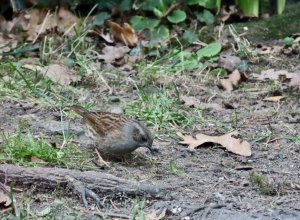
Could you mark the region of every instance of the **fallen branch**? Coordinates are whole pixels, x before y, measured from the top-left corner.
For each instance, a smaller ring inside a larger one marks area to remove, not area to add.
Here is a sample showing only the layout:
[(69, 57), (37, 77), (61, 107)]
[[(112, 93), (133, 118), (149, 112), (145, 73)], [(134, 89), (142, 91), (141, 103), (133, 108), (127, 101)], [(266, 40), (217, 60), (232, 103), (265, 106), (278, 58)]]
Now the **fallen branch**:
[(2, 164), (0, 167), (0, 179), (2, 180), (7, 179), (7, 184), (14, 183), (19, 186), (27, 186), (25, 187), (36, 185), (36, 190), (42, 191), (43, 190), (53, 190), (57, 188), (66, 188), (70, 185), (75, 189), (78, 184), (82, 184), (86, 188), (102, 194), (111, 192), (115, 193), (120, 192), (130, 195), (150, 195), (151, 197), (160, 198), (164, 195), (162, 187), (136, 182), (138, 181), (131, 181), (120, 178), (110, 174), (106, 174), (98, 171), (82, 171), (57, 168), (52, 168), (40, 167), (36, 168), (28, 167), (24, 167), (8, 164)]

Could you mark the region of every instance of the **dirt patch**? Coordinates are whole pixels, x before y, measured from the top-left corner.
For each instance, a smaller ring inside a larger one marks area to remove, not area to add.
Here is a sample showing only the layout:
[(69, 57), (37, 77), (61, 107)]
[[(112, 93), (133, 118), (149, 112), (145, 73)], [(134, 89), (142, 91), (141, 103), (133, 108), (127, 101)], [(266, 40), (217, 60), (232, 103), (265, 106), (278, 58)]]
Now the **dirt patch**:
[[(154, 131), (157, 137), (154, 142), (154, 146), (160, 151), (152, 157), (146, 149), (138, 149), (127, 162), (114, 162), (110, 168), (98, 167), (91, 162), (93, 169), (126, 179), (165, 187), (166, 191), (163, 199), (150, 197), (139, 197), (140, 201), (145, 201), (141, 208), (146, 212), (167, 210), (166, 219), (253, 219), (257, 218), (270, 219), (274, 217), (281, 218), (300, 219), (300, 212), (291, 210), (299, 210), (300, 204), (298, 200), (299, 194), (299, 144), (300, 118), (299, 114), (300, 104), (298, 94), (289, 95), (290, 91), (278, 87), (273, 91), (266, 87), (266, 83), (255, 83), (250, 81), (251, 88), (243, 87), (230, 93), (225, 92), (217, 87), (212, 79), (207, 78), (207, 83), (203, 83), (202, 74), (195, 73), (189, 78), (182, 76), (174, 77), (174, 81), (182, 94), (192, 95), (201, 101), (223, 105), (225, 102), (234, 108), (218, 110), (211, 108), (201, 110), (202, 123), (197, 124), (185, 131), (193, 134), (199, 132), (211, 135), (220, 135), (235, 129), (239, 130), (242, 138), (251, 143), (253, 155), (248, 158), (237, 156), (218, 147), (211, 146), (201, 147), (195, 150), (189, 150), (185, 147), (178, 144), (179, 138), (172, 134), (158, 130)], [(63, 113), (57, 108), (41, 108), (24, 101), (11, 101), (2, 98), (0, 110), (1, 131), (11, 135), (21, 132), (25, 135), (30, 130), (36, 138), (42, 137), (60, 146), (63, 141), (58, 141), (57, 136), (71, 135), (70, 141), (84, 149), (89, 146), (89, 139), (85, 136), (84, 127), (78, 118), (73, 118), (67, 110)], [(20, 204), (29, 193), (34, 211), (42, 215), (42, 211), (61, 216), (66, 213), (88, 219), (97, 213), (92, 200), (90, 200), (90, 210), (86, 210), (71, 190), (67, 194), (73, 197), (67, 197), (64, 189), (50, 190), (48, 195), (43, 192), (39, 192), (38, 187), (33, 185), (30, 192), (23, 191), (15, 195)], [(136, 197), (131, 195), (122, 195), (103, 192), (97, 192), (103, 202), (113, 210), (122, 210), (129, 215), (128, 210), (134, 210), (138, 203)], [(138, 93), (125, 83), (118, 89), (118, 96), (125, 100), (136, 99)], [(263, 180), (273, 193), (267, 194), (250, 178), (253, 173)], [(278, 103), (262, 101), (264, 98), (279, 93), (288, 97), (284, 100)], [(189, 107), (187, 114), (195, 116), (195, 109)], [(107, 97), (112, 96), (108, 90)]]

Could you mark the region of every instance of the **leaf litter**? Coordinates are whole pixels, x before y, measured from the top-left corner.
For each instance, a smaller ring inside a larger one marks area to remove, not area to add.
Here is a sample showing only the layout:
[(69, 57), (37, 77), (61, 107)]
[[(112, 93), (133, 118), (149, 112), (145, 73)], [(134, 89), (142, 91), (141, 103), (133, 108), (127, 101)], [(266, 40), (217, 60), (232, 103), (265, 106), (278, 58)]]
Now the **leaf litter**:
[(72, 69), (71, 69), (64, 65), (60, 64), (51, 64), (48, 66), (43, 67), (36, 65), (28, 64), (26, 64), (22, 67), (38, 72), (36, 73), (42, 74), (42, 75), (47, 77), (52, 81), (61, 85), (68, 85), (72, 83), (77, 82), (82, 78), (78, 76), (77, 76), (75, 71)]

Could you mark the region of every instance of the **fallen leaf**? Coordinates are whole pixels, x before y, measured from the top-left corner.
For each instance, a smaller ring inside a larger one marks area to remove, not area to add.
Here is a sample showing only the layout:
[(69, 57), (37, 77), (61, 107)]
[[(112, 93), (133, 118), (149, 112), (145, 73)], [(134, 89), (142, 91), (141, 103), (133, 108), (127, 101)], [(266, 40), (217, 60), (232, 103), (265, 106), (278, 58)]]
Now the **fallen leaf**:
[(273, 96), (271, 97), (265, 97), (263, 100), (265, 101), (278, 102), (285, 98), (285, 96)]
[(5, 194), (1, 189), (0, 191), (0, 207), (4, 207), (6, 208), (10, 206), (12, 202), (9, 196), (10, 195)]
[(112, 21), (108, 20), (108, 24), (111, 26), (113, 34), (116, 40), (123, 42), (126, 46), (134, 47), (137, 45), (138, 39), (138, 38), (133, 28), (128, 23), (124, 23), (123, 27), (122, 27), (118, 24)]
[(117, 59), (124, 57), (124, 56), (130, 49), (126, 46), (105, 46), (102, 51), (103, 54), (99, 55), (98, 57), (99, 59), (103, 59), (106, 63), (111, 63)]
[(247, 80), (247, 78), (245, 74), (241, 73), (237, 70), (235, 70), (230, 74), (228, 79), (221, 79), (220, 82), (222, 86), (225, 90), (229, 92), (233, 90), (235, 88), (242, 82)]
[(43, 67), (38, 66), (36, 65), (26, 64), (22, 67), (35, 71), (36, 71), (41, 74), (42, 74), (47, 77), (51, 79), (50, 80), (61, 85), (69, 85), (70, 83), (79, 81), (81, 79), (80, 77), (76, 75), (75, 71), (63, 65), (59, 64), (50, 64), (49, 66)]
[(251, 156), (251, 148), (250, 144), (246, 141), (242, 141), (238, 139), (231, 137), (234, 135), (238, 135), (238, 131), (233, 131), (233, 132), (220, 136), (210, 136), (203, 134), (197, 134), (195, 139), (191, 136), (185, 136), (178, 132), (177, 135), (183, 139), (183, 141), (178, 142), (181, 144), (188, 145), (188, 148), (193, 149), (205, 143), (216, 143), (221, 145), (231, 152), (242, 156)]
[(239, 64), (240, 64), (241, 60), (239, 57), (230, 55), (221, 55), (219, 58), (218, 62), (218, 66), (223, 68), (231, 72), (238, 68)]

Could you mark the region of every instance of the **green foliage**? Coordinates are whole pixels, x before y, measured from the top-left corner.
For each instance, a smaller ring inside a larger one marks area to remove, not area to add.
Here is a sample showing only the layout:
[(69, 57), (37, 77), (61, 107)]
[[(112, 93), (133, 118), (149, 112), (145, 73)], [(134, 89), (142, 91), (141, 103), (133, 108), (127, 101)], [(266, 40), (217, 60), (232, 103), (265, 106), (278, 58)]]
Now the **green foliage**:
[(131, 23), (133, 28), (138, 31), (148, 28), (151, 30), (152, 30), (156, 27), (157, 27), (160, 21), (156, 19), (151, 19), (146, 17), (138, 16), (134, 16), (130, 19), (130, 23)]
[(183, 177), (188, 176), (186, 172), (183, 171), (185, 170), (180, 169), (177, 165), (172, 159), (169, 164), (169, 168), (171, 173), (180, 177)]
[[(130, 19), (132, 25), (135, 30), (142, 30), (147, 28), (150, 29), (152, 37), (153, 42), (159, 42), (164, 40), (168, 38), (169, 36), (169, 32), (170, 32), (167, 26), (163, 25), (159, 25), (164, 18), (164, 16), (167, 11), (172, 5), (176, 3), (175, 1), (146, 1), (139, 7), (141, 7), (145, 10), (152, 11), (153, 13), (158, 19), (150, 19), (146, 17), (139, 16), (135, 16)], [(181, 10), (174, 10), (171, 14), (167, 16), (167, 20), (171, 23), (175, 23), (176, 24), (185, 21), (186, 17), (187, 17), (185, 12)]]
[(95, 25), (99, 25), (99, 26), (104, 24), (105, 20), (106, 20), (111, 17), (110, 16), (107, 12), (102, 12), (98, 14), (93, 18), (92, 24), (93, 26)]
[(213, 24), (215, 19), (213, 14), (209, 11), (205, 9), (204, 8), (203, 12), (195, 12), (196, 17), (197, 15), (197, 20), (201, 22), (206, 23), (208, 25), (209, 25)]
[(183, 22), (186, 18), (186, 13), (184, 11), (180, 10), (174, 10), (176, 11), (172, 11), (174, 12), (166, 18), (172, 23), (178, 23)]
[(125, 106), (125, 113), (130, 116), (134, 116), (138, 118), (157, 129), (169, 129), (174, 126), (178, 125), (187, 126), (192, 122), (185, 114), (183, 110), (183, 107), (178, 100), (165, 92), (162, 92), (149, 94), (139, 89), (139, 100), (134, 102), (129, 105)]
[(217, 55), (221, 52), (222, 47), (220, 43), (213, 43), (209, 44), (203, 48), (197, 51), (197, 55), (198, 59), (209, 58), (213, 57)]
[(258, 173), (253, 172), (251, 173), (250, 174), (250, 181), (254, 186), (258, 187), (259, 190), (262, 194), (267, 195), (276, 195), (278, 190), (276, 190), (275, 186), (267, 182), (266, 178)]
[(45, 162), (48, 162), (54, 164), (64, 164), (64, 160), (57, 155), (59, 150), (55, 149), (44, 140), (42, 139), (35, 140), (31, 134), (28, 134), (27, 138), (21, 136), (21, 134), (17, 134), (16, 136), (12, 136), (8, 137), (3, 134), (4, 142), (0, 146), (1, 153), (6, 156), (6, 160), (11, 160), (19, 164), (32, 163), (31, 160), (34, 157), (39, 159)]
[(290, 37), (287, 37), (283, 39), (284, 44), (288, 46), (289, 46), (293, 45), (294, 41), (294, 38)]
[(26, 136), (19, 132), (15, 135), (9, 136), (5, 134), (2, 134), (3, 141), (0, 145), (0, 160), (17, 164), (29, 166), (35, 166), (39, 164), (44, 165), (44, 164), (59, 165), (65, 167), (92, 167), (88, 165), (89, 161), (88, 156), (90, 155), (87, 153), (83, 154), (77, 147), (73, 146), (66, 146), (62, 148), (56, 148), (42, 138), (35, 139), (31, 133)]
[(211, 9), (218, 8), (219, 11), (220, 5), (220, 1), (218, 0), (188, 0), (187, 3), (189, 5), (199, 5), (205, 8)]
[(236, 3), (245, 15), (251, 17), (258, 17), (259, 15), (259, 0), (236, 0)]
[(183, 39), (187, 41), (187, 42), (191, 44), (192, 43), (196, 42), (198, 40), (198, 36), (194, 33), (190, 31), (185, 31), (185, 33), (183, 35)]
[(169, 30), (166, 26), (162, 25), (158, 27), (154, 29), (153, 28), (151, 40), (154, 42), (157, 42), (165, 40), (169, 37)]

